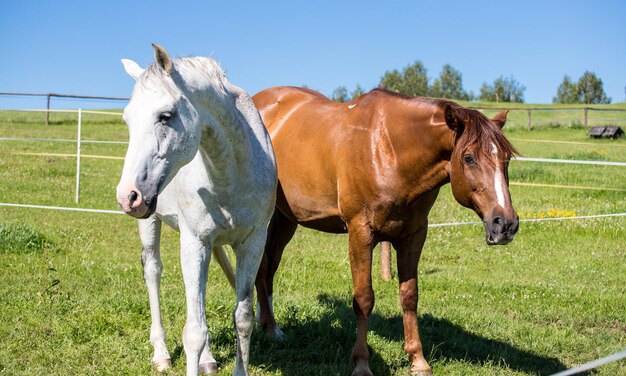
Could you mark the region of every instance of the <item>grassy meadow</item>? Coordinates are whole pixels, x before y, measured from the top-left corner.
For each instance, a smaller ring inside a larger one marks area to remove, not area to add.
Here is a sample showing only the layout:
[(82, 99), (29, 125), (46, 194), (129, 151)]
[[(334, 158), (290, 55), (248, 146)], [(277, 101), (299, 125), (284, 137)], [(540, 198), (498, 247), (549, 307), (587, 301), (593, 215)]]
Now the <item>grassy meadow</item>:
[[(436, 375), (546, 375), (626, 349), (626, 217), (522, 223), (515, 241), (504, 247), (486, 247), (482, 226), (431, 227), (419, 267), (420, 300), (419, 304), (420, 330), (425, 355)], [(134, 219), (123, 215), (77, 212), (0, 206), (0, 375), (123, 375), (156, 374), (150, 367), (152, 349), (149, 340), (150, 318), (140, 259), (141, 247)], [(276, 282), (274, 302), (277, 320), (287, 337), (280, 343), (267, 338), (257, 327), (253, 335), (251, 361), (253, 375), (346, 375), (352, 371), (351, 349), (356, 334), (346, 236), (326, 234), (300, 228), (284, 254)], [(83, 143), (82, 147), (80, 204), (74, 202), (76, 144), (67, 142), (0, 140), (0, 202), (117, 210), (114, 191), (121, 172), (126, 145), (120, 144)], [(626, 213), (626, 168), (617, 166), (572, 165), (511, 161), (510, 172), (512, 200), (522, 219)], [(532, 115), (538, 126), (528, 132), (526, 111), (514, 111), (505, 130), (524, 157), (626, 162), (626, 140), (590, 140), (581, 120), (568, 121), (574, 112), (543, 112)], [(369, 330), (370, 365), (375, 375), (407, 375), (408, 359), (403, 350), (403, 333), (397, 281), (385, 282), (380, 279), (377, 249), (374, 266), (375, 306)], [(184, 291), (178, 253), (178, 233), (165, 228), (161, 242), (164, 271), (161, 287), (163, 319), (174, 367), (166, 375), (184, 375), (185, 359), (181, 338), (185, 317)], [(207, 290), (207, 317), (213, 352), (220, 365), (220, 375), (233, 374), (236, 341), (231, 318), (235, 297), (218, 267), (212, 263)], [(52, 114), (50, 126), (43, 126), (44, 114), (0, 111), (0, 137), (76, 139), (76, 114)], [(125, 141), (128, 135), (120, 116), (83, 114), (82, 139)], [(446, 185), (431, 214), (431, 223), (479, 220), (476, 215), (457, 204)], [(588, 112), (598, 123), (624, 124), (626, 113)], [(626, 360), (597, 368), (597, 375), (626, 375)], [(602, 113), (608, 120), (596, 120)]]

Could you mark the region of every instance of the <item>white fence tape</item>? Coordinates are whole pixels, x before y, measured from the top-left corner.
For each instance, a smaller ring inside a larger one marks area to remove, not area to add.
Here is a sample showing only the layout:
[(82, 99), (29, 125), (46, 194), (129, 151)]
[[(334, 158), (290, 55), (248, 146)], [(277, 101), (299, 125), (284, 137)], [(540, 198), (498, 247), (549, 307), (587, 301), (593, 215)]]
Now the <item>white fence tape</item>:
[(121, 211), (111, 210), (96, 209), (84, 208), (60, 207), (56, 206), (34, 205), (26, 204), (1, 203), (0, 202), (0, 206), (25, 208), (42, 209), (56, 210), (67, 211), (86, 212), (93, 213), (116, 214), (125, 214)]
[[(27, 112), (34, 112), (55, 113), (78, 113), (80, 110), (71, 110), (37, 109), (27, 109), (13, 110), (10, 109), (6, 110), (2, 110), (0, 111), (22, 112), (22, 111)], [(122, 112), (95, 111), (95, 110), (83, 110), (82, 113), (87, 114), (97, 114), (106, 115), (123, 116)]]
[(620, 360), (626, 358), (626, 348), (625, 350), (615, 353), (606, 357), (601, 358), (567, 370), (556, 373), (550, 376), (563, 376), (576, 375), (586, 371), (588, 371), (608, 363)]
[[(4, 203), (0, 203), (0, 206), (42, 209), (57, 210), (68, 211), (87, 212), (111, 214), (124, 214), (122, 211), (97, 209), (64, 207), (39, 205)], [(605, 218), (610, 217), (626, 217), (626, 213), (611, 213), (607, 214), (592, 215), (580, 216), (558, 217), (549, 218), (521, 219), (520, 222), (532, 222), (555, 221), (583, 219)], [(479, 225), (483, 222), (473, 221), (471, 222), (453, 222), (447, 223), (429, 224), (428, 227), (442, 227), (466, 225)]]
[[(608, 214), (591, 215), (581, 216), (554, 217), (548, 218), (536, 218), (520, 219), (520, 222), (526, 222), (530, 223), (534, 222), (553, 221), (571, 220), (578, 219), (590, 219), (594, 218), (617, 217), (622, 217), (626, 216), (626, 213), (612, 213)], [(473, 221), (471, 222), (456, 222), (433, 224), (429, 224), (428, 227), (446, 227), (450, 226), (471, 225), (479, 225), (483, 222)]]
[(535, 158), (517, 157), (513, 160), (533, 162), (554, 163), (576, 164), (591, 165), (619, 166), (626, 166), (626, 162), (597, 161), (581, 160), (573, 160), (555, 159), (539, 158)]
[[(10, 137), (0, 137), (0, 141), (32, 141), (55, 142), (66, 142), (75, 143), (79, 141), (72, 139), (61, 139), (39, 138), (24, 138), (14, 137), (16, 138)], [(88, 140), (81, 140), (81, 143), (90, 143), (113, 144), (128, 144), (128, 142), (122, 141), (110, 141)]]

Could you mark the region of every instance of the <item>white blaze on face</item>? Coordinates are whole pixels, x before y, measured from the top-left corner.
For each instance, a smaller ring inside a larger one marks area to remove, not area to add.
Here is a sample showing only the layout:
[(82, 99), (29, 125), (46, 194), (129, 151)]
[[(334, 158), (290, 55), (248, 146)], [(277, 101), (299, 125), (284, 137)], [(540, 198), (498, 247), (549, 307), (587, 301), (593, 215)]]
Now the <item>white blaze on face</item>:
[(499, 161), (497, 156), (498, 154), (498, 150), (495, 144), (492, 142), (492, 153), (495, 157), (496, 170), (494, 176), (494, 187), (496, 194), (497, 202), (500, 207), (504, 208), (505, 204), (504, 189), (505, 180), (501, 171), (500, 170)]

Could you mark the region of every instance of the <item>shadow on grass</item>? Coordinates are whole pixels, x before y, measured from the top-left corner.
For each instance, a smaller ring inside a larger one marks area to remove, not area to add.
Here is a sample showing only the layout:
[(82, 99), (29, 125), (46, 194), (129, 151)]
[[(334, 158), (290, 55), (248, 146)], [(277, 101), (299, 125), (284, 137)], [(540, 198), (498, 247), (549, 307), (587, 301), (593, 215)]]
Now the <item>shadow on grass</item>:
[[(352, 370), (351, 351), (355, 338), (355, 319), (351, 305), (339, 298), (323, 294), (317, 297), (322, 313), (318, 318), (309, 318), (293, 309), (288, 309), (287, 318), (282, 320), (282, 328), (286, 336), (284, 341), (275, 341), (256, 329), (253, 335), (251, 362), (257, 367), (269, 370), (279, 370), (284, 375), (341, 375), (350, 374)], [(545, 375), (554, 373), (567, 368), (558, 359), (539, 355), (530, 351), (519, 349), (507, 343), (478, 336), (447, 320), (424, 314), (419, 321), (424, 353), (431, 365), (436, 362), (436, 358), (461, 361), (473, 364), (505, 364), (509, 369), (534, 374)], [(387, 318), (374, 313), (370, 318), (369, 331), (388, 341), (403, 341), (403, 323), (400, 315)], [(384, 359), (377, 353), (377, 349), (370, 346), (370, 368), (375, 375), (391, 375), (393, 370), (404, 368), (408, 370), (409, 363), (406, 355), (392, 365), (386, 363)], [(231, 336), (221, 332), (218, 336), (225, 340), (222, 335)], [(435, 359), (430, 358), (429, 354), (434, 354)], [(218, 359), (219, 363), (227, 359)]]

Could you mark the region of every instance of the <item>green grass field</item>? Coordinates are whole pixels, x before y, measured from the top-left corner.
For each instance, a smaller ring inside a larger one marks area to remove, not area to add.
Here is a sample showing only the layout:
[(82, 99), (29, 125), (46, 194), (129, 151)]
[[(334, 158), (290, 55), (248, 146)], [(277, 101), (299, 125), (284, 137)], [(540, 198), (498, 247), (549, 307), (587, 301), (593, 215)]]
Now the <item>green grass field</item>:
[[(546, 375), (626, 349), (626, 217), (523, 223), (514, 242), (504, 247), (486, 247), (481, 225), (431, 228), (419, 268), (420, 298), (420, 331), (426, 357), (437, 375)], [(150, 317), (140, 260), (141, 248), (134, 219), (123, 215), (74, 212), (0, 206), (0, 374), (105, 375), (157, 374), (150, 369), (152, 350), (149, 340)], [(352, 369), (350, 354), (356, 334), (346, 236), (325, 234), (300, 228), (285, 252), (276, 282), (275, 309), (278, 322), (288, 337), (282, 343), (268, 339), (257, 328), (252, 337), (251, 372), (258, 375), (348, 375)], [(122, 168), (125, 145), (84, 143), (82, 147), (80, 204), (74, 204), (76, 144), (44, 141), (0, 141), (0, 202), (117, 210), (114, 191)], [(510, 167), (511, 191), (514, 204), (523, 219), (626, 212), (626, 168), (615, 166), (586, 166), (513, 161)], [(520, 125), (513, 121), (506, 134), (525, 157), (626, 162), (626, 140), (590, 140), (581, 124), (567, 124), (545, 112), (545, 125), (528, 132), (524, 112), (518, 112)], [(380, 279), (377, 253), (374, 274), (376, 301), (369, 332), (370, 364), (375, 375), (406, 375), (408, 363), (404, 350), (397, 281), (385, 282)], [(185, 316), (184, 293), (179, 259), (177, 233), (167, 228), (163, 235), (162, 312), (174, 368), (167, 375), (185, 374), (185, 359), (181, 337)], [(217, 266), (211, 263), (207, 293), (207, 318), (214, 354), (221, 366), (220, 375), (233, 373), (236, 340), (230, 319), (235, 297)], [(75, 114), (53, 114), (49, 127), (43, 125), (44, 114), (0, 111), (0, 137), (76, 139)], [(125, 141), (128, 135), (120, 117), (84, 114), (83, 139)], [(456, 204), (447, 185), (431, 213), (431, 223), (479, 220), (475, 214)], [(626, 360), (599, 367), (597, 375), (626, 375)], [(94, 158), (105, 155), (119, 159)]]

